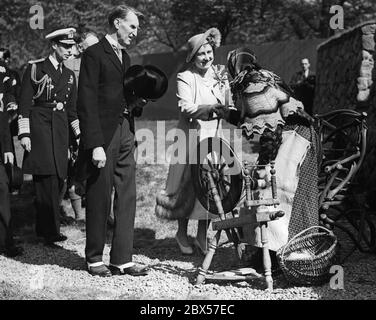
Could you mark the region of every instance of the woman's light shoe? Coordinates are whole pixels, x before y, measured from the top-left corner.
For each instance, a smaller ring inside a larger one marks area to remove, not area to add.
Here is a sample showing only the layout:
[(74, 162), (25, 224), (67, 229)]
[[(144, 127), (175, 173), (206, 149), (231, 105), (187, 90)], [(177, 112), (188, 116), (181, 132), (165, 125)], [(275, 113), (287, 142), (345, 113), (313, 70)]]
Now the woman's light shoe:
[(195, 247), (197, 247), (199, 251), (202, 255), (206, 255), (208, 251), (206, 247), (203, 248), (197, 239), (198, 238), (194, 238), (193, 245), (194, 243)]
[(179, 240), (178, 236), (176, 234), (175, 239), (176, 241), (182, 254), (185, 255), (192, 255), (193, 253), (193, 248), (190, 246), (184, 246)]

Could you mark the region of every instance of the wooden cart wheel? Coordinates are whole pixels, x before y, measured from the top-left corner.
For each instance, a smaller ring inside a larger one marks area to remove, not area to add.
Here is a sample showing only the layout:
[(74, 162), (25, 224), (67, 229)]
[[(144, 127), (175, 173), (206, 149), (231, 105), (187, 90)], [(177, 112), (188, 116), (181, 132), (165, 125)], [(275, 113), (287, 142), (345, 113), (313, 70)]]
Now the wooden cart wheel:
[(193, 183), (196, 195), (202, 206), (211, 213), (215, 214), (219, 213), (213, 197), (210, 191), (210, 187), (208, 178), (208, 174), (211, 174), (217, 187), (222, 203), (223, 209), (225, 213), (231, 212), (235, 208), (239, 201), (241, 196), (243, 183), (242, 174), (242, 167), (239, 160), (229, 144), (219, 137), (213, 137), (202, 140), (197, 147), (197, 164), (192, 164), (191, 169)]

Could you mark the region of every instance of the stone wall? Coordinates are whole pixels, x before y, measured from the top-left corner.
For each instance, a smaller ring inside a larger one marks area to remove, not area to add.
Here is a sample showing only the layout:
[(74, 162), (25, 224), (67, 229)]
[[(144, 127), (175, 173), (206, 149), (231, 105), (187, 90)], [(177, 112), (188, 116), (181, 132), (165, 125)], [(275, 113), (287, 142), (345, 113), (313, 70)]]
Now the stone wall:
[(368, 113), (367, 122), (368, 127), (367, 146), (367, 154), (363, 165), (360, 171), (357, 175), (357, 179), (368, 199), (368, 204), (374, 209), (376, 209), (376, 84), (375, 80), (376, 76), (376, 71), (374, 67), (375, 47), (376, 21), (370, 21), (361, 24), (343, 33), (337, 35), (329, 39), (318, 46), (316, 70), (316, 76), (317, 74), (314, 107), (314, 113), (323, 113), (332, 110), (344, 108), (348, 108)]
[(336, 35), (319, 45), (317, 49), (316, 82), (316, 88), (314, 106), (314, 112), (319, 113), (341, 108), (364, 109), (368, 109), (370, 102), (370, 92), (373, 85), (372, 76), (374, 64), (373, 58), (375, 47), (375, 39), (376, 21), (370, 21), (357, 26), (343, 33)]

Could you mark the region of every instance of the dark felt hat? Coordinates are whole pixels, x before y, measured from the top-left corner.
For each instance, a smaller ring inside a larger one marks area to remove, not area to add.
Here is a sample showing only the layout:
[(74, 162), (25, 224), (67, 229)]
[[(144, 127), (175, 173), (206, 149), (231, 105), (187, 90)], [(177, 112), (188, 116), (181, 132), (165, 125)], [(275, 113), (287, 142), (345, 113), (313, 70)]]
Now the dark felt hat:
[(133, 65), (126, 71), (124, 83), (125, 90), (129, 92), (133, 92), (137, 97), (142, 98), (149, 100), (155, 100), (160, 98), (164, 95), (167, 90), (168, 86), (168, 79), (164, 72), (154, 66), (150, 65)]
[(18, 190), (22, 186), (23, 182), (23, 174), (22, 169), (15, 165), (8, 163), (6, 165), (5, 163), (6, 172), (9, 180), (9, 184), (11, 191)]

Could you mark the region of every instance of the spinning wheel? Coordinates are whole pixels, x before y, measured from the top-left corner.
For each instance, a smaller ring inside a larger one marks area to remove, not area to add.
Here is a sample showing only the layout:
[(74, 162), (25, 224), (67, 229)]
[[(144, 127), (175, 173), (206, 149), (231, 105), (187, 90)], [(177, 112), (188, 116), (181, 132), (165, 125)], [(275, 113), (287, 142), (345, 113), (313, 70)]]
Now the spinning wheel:
[[(259, 187), (258, 182), (251, 177), (254, 166), (250, 166), (246, 163), (242, 166), (230, 146), (219, 137), (203, 139), (197, 149), (197, 164), (192, 166), (192, 179), (196, 195), (202, 205), (210, 212), (219, 215), (220, 220), (212, 222), (212, 229), (218, 232), (210, 241), (209, 248), (198, 274), (196, 283), (201, 284), (207, 279), (228, 281), (233, 280), (239, 281), (264, 277), (251, 268), (217, 273), (208, 271), (220, 239), (221, 232), (225, 230), (228, 240), (234, 243), (238, 256), (241, 257), (242, 248), (241, 244), (242, 232), (241, 227), (248, 224), (258, 224), (261, 229), (261, 234), (263, 247), (265, 279), (268, 290), (273, 290), (273, 282), (271, 272), (271, 265), (266, 227), (268, 222), (282, 217), (284, 213), (280, 211), (264, 211), (261, 207), (278, 205), (274, 163), (271, 163), (271, 179), (272, 199), (252, 200), (251, 191)], [(243, 204), (246, 208), (257, 207), (256, 214), (251, 214), (240, 218), (235, 208)], [(240, 201), (244, 187), (245, 197)], [(232, 214), (226, 216), (227, 212)]]
[(225, 213), (230, 212), (236, 207), (241, 197), (243, 181), (242, 176), (242, 167), (237, 157), (230, 146), (222, 139), (218, 137), (211, 137), (201, 141), (197, 147), (198, 163), (191, 166), (192, 174), (192, 178), (197, 197), (203, 207), (210, 212), (214, 214), (220, 214), (213, 195), (210, 191), (211, 187), (208, 174), (210, 173), (215, 184)]

